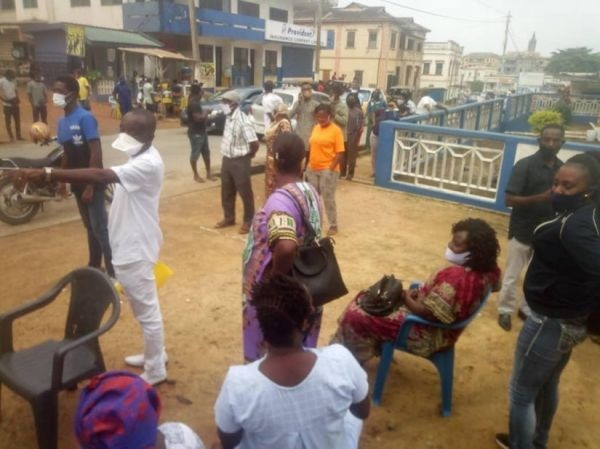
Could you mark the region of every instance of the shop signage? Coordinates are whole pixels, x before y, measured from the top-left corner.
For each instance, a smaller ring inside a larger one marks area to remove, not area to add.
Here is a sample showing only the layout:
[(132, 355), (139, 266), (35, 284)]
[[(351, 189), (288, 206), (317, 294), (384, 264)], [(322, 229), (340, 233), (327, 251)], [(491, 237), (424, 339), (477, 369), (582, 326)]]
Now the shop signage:
[(85, 55), (85, 28), (82, 26), (68, 25), (66, 31), (66, 53), (71, 56), (84, 57)]
[[(316, 46), (316, 29), (311, 27), (307, 27), (293, 24), (269, 20), (266, 20), (265, 31), (265, 40), (267, 40), (295, 44), (312, 46)], [(326, 32), (325, 34), (322, 29), (321, 38), (321, 46), (325, 47), (327, 44)]]

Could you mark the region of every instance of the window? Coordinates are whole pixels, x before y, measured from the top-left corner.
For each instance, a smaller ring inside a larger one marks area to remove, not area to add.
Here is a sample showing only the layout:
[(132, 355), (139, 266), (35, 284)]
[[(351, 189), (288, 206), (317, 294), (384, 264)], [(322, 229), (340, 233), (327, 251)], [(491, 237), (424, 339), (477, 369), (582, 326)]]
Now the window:
[(410, 86), (411, 84), (412, 70), (412, 66), (408, 66), (406, 67), (405, 84), (406, 86)]
[(400, 34), (399, 49), (401, 50), (405, 50), (406, 48), (406, 35), (403, 33)]
[(347, 33), (346, 48), (355, 48), (355, 38), (356, 32), (354, 31), (348, 31)]
[(412, 39), (408, 39), (407, 44), (407, 50), (412, 51), (414, 51), (415, 47), (415, 41)]
[(238, 14), (248, 16), (259, 18), (260, 12), (259, 5), (255, 3), (247, 2), (242, 0), (238, 0)]
[(288, 12), (287, 10), (271, 7), (269, 9), (269, 19), (271, 20), (283, 22), (288, 22)]
[(430, 73), (430, 69), (431, 63), (429, 62), (424, 62), (423, 67), (423, 75), (429, 75)]
[(90, 0), (71, 0), (71, 7), (88, 6), (90, 6)]
[(418, 87), (417, 86), (419, 82), (420, 69), (419, 67), (415, 67), (414, 79), (413, 84), (414, 87)]
[(368, 38), (368, 48), (371, 49), (375, 49), (377, 48), (377, 44), (378, 32), (376, 31), (369, 31)]
[(327, 48), (331, 49), (335, 48), (335, 30), (326, 30), (327, 40)]
[(15, 8), (15, 1), (13, 0), (0, 0), (0, 10), (14, 10)]
[(422, 44), (420, 41), (417, 45), (417, 52), (422, 52), (423, 48)]
[(201, 62), (205, 62), (212, 63), (213, 61), (213, 46), (211, 45), (200, 45), (199, 48), (199, 57)]
[(23, 7), (26, 8), (36, 8), (38, 7), (38, 3), (37, 0), (23, 0)]
[(267, 50), (265, 52), (265, 67), (264, 74), (268, 76), (277, 76), (277, 51)]
[(435, 75), (442, 75), (443, 73), (443, 68), (444, 64), (445, 63), (437, 61), (439, 62), (436, 62), (435, 73)]
[(224, 11), (223, 4), (223, 0), (202, 0), (201, 3), (203, 9), (207, 9), (219, 11)]
[(354, 76), (353, 81), (355, 81), (360, 86), (362, 85), (363, 81), (363, 70), (355, 70), (354, 72)]
[(102, 6), (117, 5), (121, 5), (123, 2), (123, 0), (101, 0), (101, 4)]
[(394, 50), (396, 46), (397, 33), (396, 32), (392, 32), (391, 36), (390, 45), (390, 49)]

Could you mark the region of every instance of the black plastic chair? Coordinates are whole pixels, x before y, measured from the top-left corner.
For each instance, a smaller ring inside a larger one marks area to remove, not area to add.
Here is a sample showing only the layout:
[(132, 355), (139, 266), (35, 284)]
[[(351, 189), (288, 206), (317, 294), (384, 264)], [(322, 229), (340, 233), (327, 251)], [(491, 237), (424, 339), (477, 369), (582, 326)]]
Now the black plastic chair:
[[(58, 405), (58, 394), (60, 390), (75, 388), (78, 382), (105, 371), (105, 366), (99, 343), (98, 337), (110, 329), (117, 321), (120, 311), (120, 300), (112, 282), (105, 274), (94, 268), (78, 268), (63, 278), (49, 291), (38, 298), (0, 316), (0, 390), (3, 383), (15, 392), (29, 401), (32, 406), (37, 435), (38, 447), (42, 449), (57, 449)], [(71, 288), (71, 296), (68, 311), (64, 339), (60, 341), (48, 340), (31, 347), (15, 352), (13, 347), (12, 324), (16, 319), (50, 304), (68, 284)], [(111, 315), (105, 323), (100, 325), (109, 305), (112, 305)]]

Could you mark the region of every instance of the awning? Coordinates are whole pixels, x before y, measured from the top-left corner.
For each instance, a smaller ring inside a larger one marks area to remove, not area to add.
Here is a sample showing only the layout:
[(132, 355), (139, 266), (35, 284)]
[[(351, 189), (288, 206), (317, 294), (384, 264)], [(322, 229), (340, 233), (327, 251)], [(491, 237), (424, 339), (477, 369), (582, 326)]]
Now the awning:
[(137, 33), (120, 30), (87, 26), (85, 26), (85, 35), (87, 43), (100, 44), (114, 44), (122, 46), (149, 47), (161, 47), (163, 44), (142, 33)]
[(185, 56), (179, 53), (169, 51), (158, 48), (142, 48), (124, 47), (120, 47), (119, 50), (121, 51), (142, 54), (156, 57), (160, 59), (173, 59), (180, 60), (193, 61), (193, 59)]

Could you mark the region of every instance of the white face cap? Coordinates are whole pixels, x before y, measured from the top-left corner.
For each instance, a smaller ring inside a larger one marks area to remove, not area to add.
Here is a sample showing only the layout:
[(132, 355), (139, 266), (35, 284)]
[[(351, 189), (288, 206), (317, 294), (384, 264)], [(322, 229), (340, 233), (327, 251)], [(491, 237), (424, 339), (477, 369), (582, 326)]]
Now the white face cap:
[(231, 102), (236, 104), (240, 104), (241, 100), (239, 93), (233, 90), (232, 90), (225, 92), (220, 98), (225, 99), (231, 101)]

